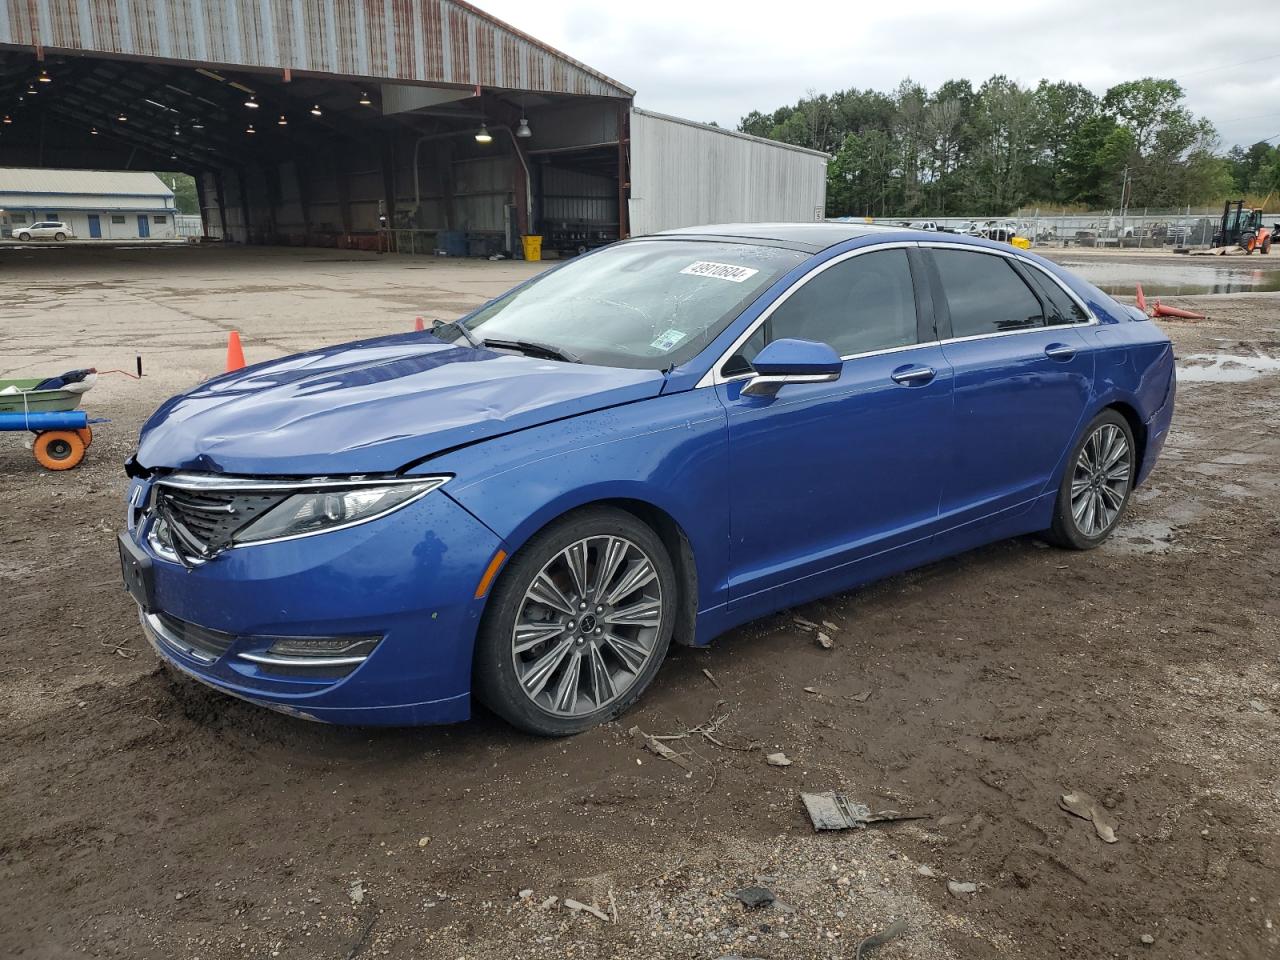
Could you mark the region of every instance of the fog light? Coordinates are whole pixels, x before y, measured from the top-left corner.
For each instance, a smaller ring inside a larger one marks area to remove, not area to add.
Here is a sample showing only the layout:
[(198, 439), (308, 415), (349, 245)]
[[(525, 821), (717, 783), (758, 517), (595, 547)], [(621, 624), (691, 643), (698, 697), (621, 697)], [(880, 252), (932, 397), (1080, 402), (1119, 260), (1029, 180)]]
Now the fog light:
[(267, 651), (271, 655), (309, 658), (318, 657), (354, 657), (365, 658), (374, 650), (381, 638), (376, 636), (368, 637), (296, 637), (278, 638)]

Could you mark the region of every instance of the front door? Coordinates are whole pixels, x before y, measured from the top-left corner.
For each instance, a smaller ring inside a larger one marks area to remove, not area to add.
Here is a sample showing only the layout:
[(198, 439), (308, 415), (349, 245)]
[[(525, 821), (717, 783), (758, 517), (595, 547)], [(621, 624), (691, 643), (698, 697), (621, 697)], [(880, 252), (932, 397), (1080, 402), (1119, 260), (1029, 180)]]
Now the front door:
[(88, 220), (89, 234), (90, 238), (102, 238), (100, 216), (97, 214), (88, 214)]
[(788, 384), (771, 398), (742, 396), (743, 378), (716, 386), (727, 409), (730, 464), (730, 603), (735, 609), (754, 614), (829, 593), (881, 573), (894, 565), (889, 555), (929, 542), (936, 524), (952, 406), (952, 376), (935, 338), (927, 299), (918, 312), (911, 257), (906, 247), (861, 251), (818, 268), (791, 290), (725, 368), (726, 375), (743, 368), (760, 348), (773, 339), (792, 338), (829, 343), (844, 359), (843, 373), (836, 382)]
[(1047, 274), (1004, 255), (939, 246), (930, 250), (943, 291), (943, 350), (955, 374), (955, 429), (952, 455), (942, 499), (942, 526), (948, 529), (971, 523), (994, 523), (1030, 509), (1037, 497), (1053, 488), (1061, 462), (1080, 428), (1093, 387), (1094, 352), (1077, 327), (1089, 317)]
[(141, 238), (149, 238), (150, 234), (149, 225), (149, 218), (145, 215), (137, 215), (138, 229), (138, 236)]

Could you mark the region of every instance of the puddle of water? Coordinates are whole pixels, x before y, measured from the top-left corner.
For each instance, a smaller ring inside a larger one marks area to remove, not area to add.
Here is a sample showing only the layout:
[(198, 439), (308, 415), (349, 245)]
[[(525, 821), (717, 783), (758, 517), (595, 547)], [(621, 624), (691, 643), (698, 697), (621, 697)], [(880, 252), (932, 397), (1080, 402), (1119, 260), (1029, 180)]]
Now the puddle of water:
[(1228, 354), (1199, 354), (1186, 357), (1177, 370), (1178, 383), (1201, 382), (1234, 383), (1250, 381), (1264, 374), (1280, 372), (1280, 359), (1263, 355), (1243, 356)]
[(1147, 297), (1225, 293), (1255, 293), (1280, 291), (1280, 264), (1263, 268), (1236, 263), (1229, 265), (1219, 262), (1214, 258), (1191, 258), (1186, 264), (1122, 263), (1086, 260), (1061, 260), (1062, 265), (1112, 295), (1134, 295), (1136, 283), (1141, 283)]

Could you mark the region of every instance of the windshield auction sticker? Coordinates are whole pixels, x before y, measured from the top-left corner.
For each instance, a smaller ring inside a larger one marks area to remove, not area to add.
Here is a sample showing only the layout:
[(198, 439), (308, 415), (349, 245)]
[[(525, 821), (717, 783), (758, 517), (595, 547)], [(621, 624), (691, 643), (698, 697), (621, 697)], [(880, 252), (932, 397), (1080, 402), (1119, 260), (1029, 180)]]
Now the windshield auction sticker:
[(729, 264), (707, 261), (697, 261), (679, 271), (683, 274), (715, 278), (737, 283), (744, 282), (759, 272), (757, 269)]

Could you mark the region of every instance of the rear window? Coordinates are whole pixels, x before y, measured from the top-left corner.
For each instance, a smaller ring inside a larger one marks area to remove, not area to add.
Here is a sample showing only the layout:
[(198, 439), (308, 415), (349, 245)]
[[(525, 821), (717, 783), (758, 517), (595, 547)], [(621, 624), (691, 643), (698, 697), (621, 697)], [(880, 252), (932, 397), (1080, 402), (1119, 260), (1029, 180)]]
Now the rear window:
[[(722, 330), (778, 278), (808, 258), (808, 254), (781, 248), (741, 243), (685, 240), (639, 240), (613, 245), (552, 270), (481, 309), (466, 322), (477, 338), (533, 341), (568, 351), (588, 363), (647, 369), (664, 369), (686, 362), (706, 347)], [(456, 330), (442, 329), (441, 337), (453, 341), (461, 336)]]
[(958, 338), (1013, 331), (1041, 326), (1045, 319), (1040, 301), (1007, 260), (1003, 256), (962, 250), (933, 249), (932, 253), (940, 275), (951, 318), (951, 336)]

